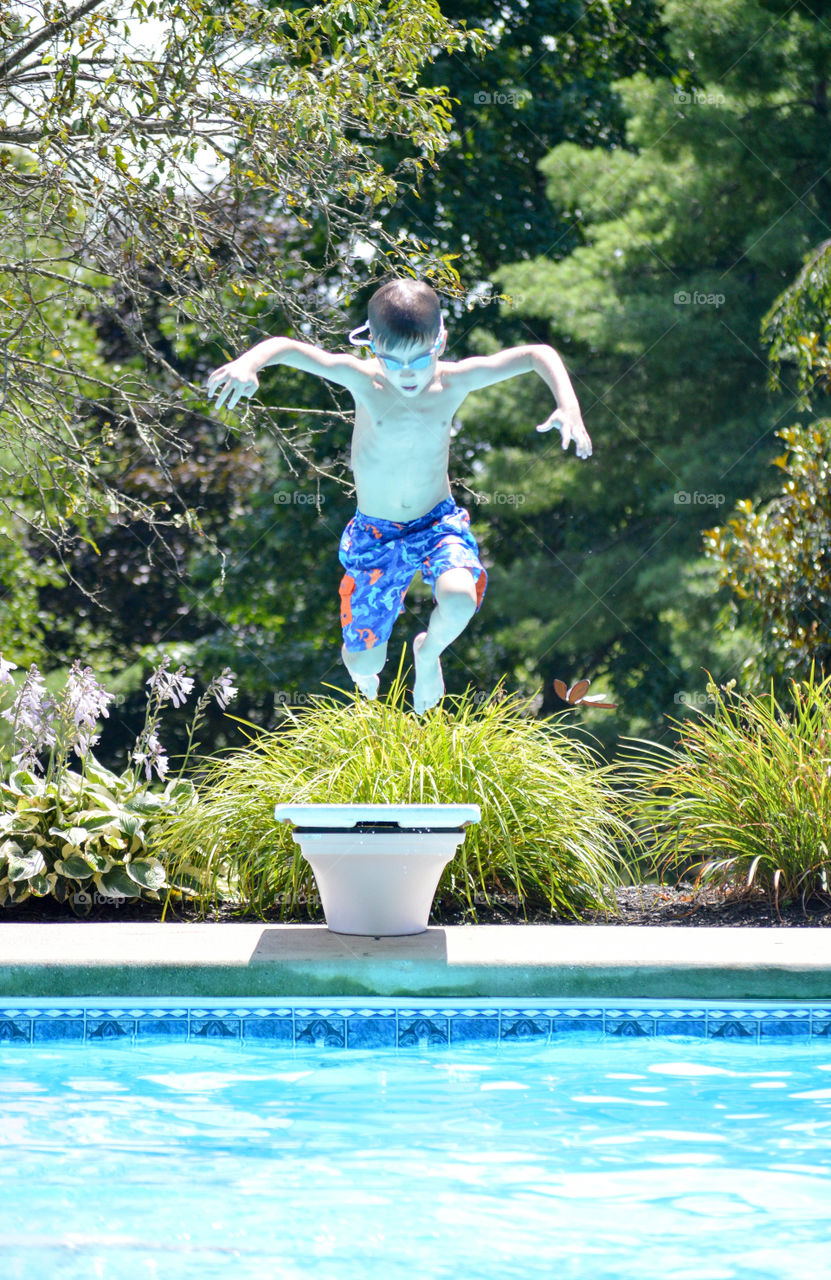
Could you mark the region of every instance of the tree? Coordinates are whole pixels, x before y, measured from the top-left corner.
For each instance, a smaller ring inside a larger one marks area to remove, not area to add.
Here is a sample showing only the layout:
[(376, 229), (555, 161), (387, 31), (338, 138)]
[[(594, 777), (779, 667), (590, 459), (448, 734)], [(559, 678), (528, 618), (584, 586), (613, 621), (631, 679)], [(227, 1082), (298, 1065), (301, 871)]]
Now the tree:
[(807, 678), (812, 662), (825, 674), (831, 673), (831, 462), (831, 419), (821, 419), (805, 427), (791, 427), (777, 433), (790, 450), (773, 461), (788, 476), (776, 497), (764, 504), (742, 499), (727, 524), (706, 532), (705, 547), (719, 565), (722, 581), (728, 584), (741, 604), (732, 616), (748, 617), (760, 635), (761, 643), (745, 664), (745, 677), (756, 683), (768, 683), (771, 677), (783, 685), (783, 677)]
[(702, 667), (727, 675), (744, 660), (748, 634), (715, 632), (726, 591), (719, 593), (717, 569), (702, 555), (702, 534), (716, 512), (747, 494), (772, 497), (768, 470), (777, 426), (798, 405), (798, 388), (780, 380), (776, 398), (765, 395), (766, 365), (758, 346), (761, 320), (831, 220), (831, 181), (827, 175), (828, 110), (820, 87), (831, 63), (831, 30), (795, 9), (776, 23), (754, 0), (710, 0), (693, 7), (671, 0), (663, 8), (671, 57), (665, 75), (653, 81), (640, 73), (615, 84), (628, 114), (625, 146), (609, 152), (563, 142), (543, 162), (555, 226), (566, 211), (582, 241), (561, 263), (542, 257), (499, 273), (527, 333), (559, 347), (572, 374), (596, 447), (590, 464), (561, 457), (557, 441), (523, 437), (519, 426), (542, 420), (549, 398), (537, 383), (496, 390), (475, 408), (498, 449), (471, 459), (472, 488), (512, 495), (488, 530), (485, 549), (492, 557), (489, 628), (480, 656), (525, 682), (544, 681), (546, 711), (556, 709), (552, 677), (595, 676), (613, 684), (630, 731), (660, 731), (663, 714), (703, 683)]
[[(329, 283), (348, 293), (355, 251), (379, 204), (413, 179), (444, 147), (450, 118), (445, 94), (418, 84), (419, 70), (434, 50), (477, 50), (480, 38), (445, 21), (435, 0), (337, 0), (302, 10), (184, 0), (84, 0), (73, 7), (64, 0), (25, 10), (0, 0), (0, 84), (7, 110), (0, 126), (0, 214), (5, 228), (0, 279), (4, 349), (0, 438), (15, 470), (41, 495), (40, 525), (60, 543), (77, 535), (79, 522), (115, 515), (157, 527), (165, 523), (198, 527), (198, 514), (174, 496), (173, 465), (189, 448), (176, 420), (182, 402), (204, 404), (204, 390), (178, 367), (175, 342), (160, 344), (147, 319), (163, 311), (168, 329), (196, 324), (204, 335), (222, 334), (226, 353), (242, 345), (251, 325), (251, 299), (268, 298), (299, 332), (319, 333), (333, 305), (311, 288), (312, 268), (300, 259), (306, 227), (325, 226), (324, 265)], [(453, 285), (453, 272), (406, 236), (400, 244), (378, 227), (373, 237), (391, 260)], [(126, 352), (115, 365), (97, 360), (73, 337), (79, 323), (118, 329)], [(150, 502), (121, 479), (139, 456), (159, 469), (171, 491)], [(389, 133), (408, 139), (408, 154), (395, 171), (386, 171), (372, 156), (374, 141)], [(142, 47), (142, 21), (161, 24), (158, 48)], [(296, 291), (298, 272), (310, 287)], [(277, 429), (290, 451), (291, 433)]]

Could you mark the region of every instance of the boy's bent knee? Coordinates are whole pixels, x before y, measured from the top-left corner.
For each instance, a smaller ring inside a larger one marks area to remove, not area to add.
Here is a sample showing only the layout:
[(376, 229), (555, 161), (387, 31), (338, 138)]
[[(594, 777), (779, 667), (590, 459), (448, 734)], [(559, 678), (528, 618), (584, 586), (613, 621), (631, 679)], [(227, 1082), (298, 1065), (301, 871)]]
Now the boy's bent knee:
[(436, 583), (436, 600), (443, 612), (459, 616), (472, 614), (476, 610), (477, 604), (476, 584), (472, 571), (467, 568), (449, 569), (439, 576)]
[(349, 670), (358, 672), (362, 674), (377, 674), (382, 668), (386, 659), (388, 641), (383, 641), (368, 649), (363, 649), (355, 651), (347, 649), (345, 643), (342, 647), (342, 659)]

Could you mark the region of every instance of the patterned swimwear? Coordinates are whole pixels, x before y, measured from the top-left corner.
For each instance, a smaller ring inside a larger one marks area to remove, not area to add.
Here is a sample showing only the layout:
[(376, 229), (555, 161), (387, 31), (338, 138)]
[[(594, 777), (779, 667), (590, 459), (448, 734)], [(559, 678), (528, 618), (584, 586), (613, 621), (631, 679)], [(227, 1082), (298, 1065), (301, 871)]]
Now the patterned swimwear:
[(339, 560), (345, 570), (339, 589), (344, 643), (348, 652), (369, 649), (388, 640), (397, 617), (404, 612), (404, 598), (416, 572), (420, 567), (424, 582), (435, 590), (436, 579), (449, 568), (466, 567), (472, 571), (476, 582), (477, 612), (481, 605), (487, 585), (487, 573), (480, 561), (477, 543), (470, 530), (470, 514), (449, 496), (429, 512), (411, 521), (402, 523), (369, 517), (357, 510), (343, 532), (339, 547)]

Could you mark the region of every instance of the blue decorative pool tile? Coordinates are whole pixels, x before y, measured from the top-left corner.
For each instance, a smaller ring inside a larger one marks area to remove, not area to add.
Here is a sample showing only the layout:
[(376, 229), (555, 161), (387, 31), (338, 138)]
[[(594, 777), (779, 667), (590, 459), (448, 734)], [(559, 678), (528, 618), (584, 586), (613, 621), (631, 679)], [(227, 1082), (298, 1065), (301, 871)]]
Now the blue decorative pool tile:
[(348, 1037), (348, 1047), (355, 1048), (394, 1047), (397, 1043), (397, 1023), (395, 1009), (377, 1012), (371, 1011), (364, 1013), (359, 1012), (349, 1018), (347, 1023)]
[(504, 1010), (501, 1014), (501, 1028), (500, 1037), (503, 1042), (512, 1043), (536, 1039), (548, 1039), (551, 1029), (551, 1019), (537, 1010), (529, 1010), (524, 1013), (513, 1010)]
[(759, 1022), (760, 1039), (793, 1039), (808, 1040), (811, 1035), (811, 1020), (809, 1011), (770, 1010)]
[(418, 1016), (409, 1016), (409, 1011), (403, 1014), (399, 1012), (399, 1022), (398, 1045), (403, 1048), (445, 1046), (449, 1044), (449, 1026), (447, 1017), (439, 1015), (436, 1011), (430, 1010)]
[(136, 1036), (138, 1040), (162, 1036), (184, 1040), (188, 1039), (188, 1018), (159, 1016), (155, 1015), (139, 1018), (136, 1022)]
[(242, 1037), (245, 1042), (255, 1041), (259, 1043), (266, 1042), (291, 1048), (294, 1043), (294, 1023), (292, 1010), (278, 1011), (271, 1015), (270, 1011), (255, 1011), (248, 1012), (241, 1020)]
[(87, 1019), (86, 1034), (85, 1038), (90, 1041), (100, 1041), (122, 1039), (132, 1039), (135, 1033), (135, 1020), (131, 1018), (101, 1016), (95, 1019)]
[(707, 1033), (707, 1019), (705, 1010), (668, 1010), (657, 1011), (654, 1019), (656, 1036), (683, 1036), (705, 1038)]
[(2, 1017), (0, 1021), (0, 1043), (19, 1042), (29, 1043), (32, 1038), (32, 1019), (27, 1017)]
[(295, 1044), (299, 1046), (338, 1047), (346, 1047), (346, 1026), (344, 1018), (334, 1014), (330, 1009), (323, 1009), (318, 1017), (308, 1010), (295, 1012)]
[(269, 1006), (213, 1001), (107, 1005), (99, 999), (95, 1004), (68, 1003), (64, 1007), (25, 1001), (0, 1007), (0, 1045), (118, 1041), (129, 1044), (154, 1039), (271, 1043), (282, 1048), (299, 1047), (423, 1050), (483, 1042), (508, 1046), (526, 1041), (556, 1042), (568, 1037), (611, 1038), (686, 1036), (764, 1043), (790, 1041), (831, 1040), (831, 1005), (687, 1005), (681, 1007), (658, 1001), (641, 1004), (526, 1002), (502, 1005), (494, 1000), (431, 1003), (414, 1001), (348, 1004), (347, 1000), (290, 1002)]
[(576, 1036), (596, 1038), (603, 1038), (604, 1032), (603, 1017), (573, 1016), (564, 1016), (562, 1011), (558, 1011), (556, 1016), (551, 1018), (550, 1027), (552, 1040), (561, 1038), (565, 1036)]
[(449, 1018), (450, 1040), (452, 1044), (474, 1041), (496, 1042), (500, 1039), (499, 1011), (485, 1010), (481, 1012), (473, 1010), (462, 1010)]
[(195, 1016), (192, 1012), (190, 1020), (190, 1038), (201, 1037), (207, 1039), (241, 1039), (241, 1021), (240, 1017), (220, 1016)]
[(34, 1042), (44, 1042), (73, 1040), (83, 1042), (85, 1038), (85, 1026), (83, 1017), (74, 1019), (47, 1016), (32, 1020), (32, 1038)]

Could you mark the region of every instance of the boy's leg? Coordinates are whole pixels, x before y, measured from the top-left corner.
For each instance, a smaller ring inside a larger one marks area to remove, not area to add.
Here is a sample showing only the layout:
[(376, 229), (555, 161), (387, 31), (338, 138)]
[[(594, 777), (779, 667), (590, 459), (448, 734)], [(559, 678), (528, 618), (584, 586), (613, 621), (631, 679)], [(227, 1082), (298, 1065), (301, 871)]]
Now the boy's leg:
[(356, 651), (347, 650), (345, 645), (342, 646), (342, 659), (359, 691), (371, 700), (377, 697), (379, 682), (379, 674), (385, 664), (387, 653), (387, 641), (368, 649)]
[(427, 631), (419, 634), (413, 642), (416, 676), (413, 694), (414, 711), (419, 715), (439, 702), (445, 691), (439, 655), (464, 629), (477, 607), (476, 583), (473, 570), (466, 567), (454, 567), (444, 571), (436, 578), (435, 587), (436, 606), (431, 615)]

